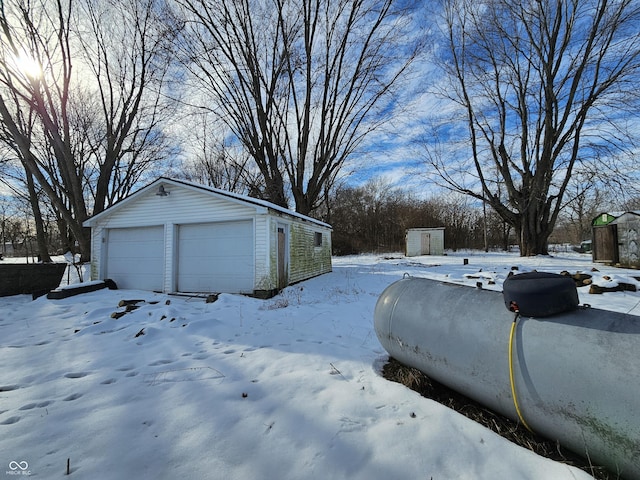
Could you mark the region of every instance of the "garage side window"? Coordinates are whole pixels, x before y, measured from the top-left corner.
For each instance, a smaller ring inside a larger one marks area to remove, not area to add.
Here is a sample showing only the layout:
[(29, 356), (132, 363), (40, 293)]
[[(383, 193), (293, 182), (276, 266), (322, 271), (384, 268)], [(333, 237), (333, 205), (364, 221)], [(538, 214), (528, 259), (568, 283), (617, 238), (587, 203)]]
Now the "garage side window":
[(315, 232), (314, 235), (314, 246), (317, 247), (321, 247), (322, 245), (322, 233), (320, 232)]

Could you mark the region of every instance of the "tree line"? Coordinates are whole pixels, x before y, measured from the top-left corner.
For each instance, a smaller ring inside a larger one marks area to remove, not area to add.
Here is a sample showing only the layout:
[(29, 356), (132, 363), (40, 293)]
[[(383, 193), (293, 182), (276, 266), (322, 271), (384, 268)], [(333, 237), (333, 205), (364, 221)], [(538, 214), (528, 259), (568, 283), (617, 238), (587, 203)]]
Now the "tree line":
[[(482, 249), (486, 247), (493, 249), (508, 249), (513, 241), (512, 231), (494, 213), (484, 216), (481, 208), (473, 205), (462, 196), (454, 194), (442, 197), (427, 199), (416, 198), (412, 192), (390, 187), (382, 180), (374, 179), (361, 186), (343, 186), (333, 189), (325, 203), (315, 212), (318, 218), (331, 224), (333, 228), (332, 237), (333, 255), (343, 255), (376, 252), (404, 252), (405, 229), (417, 227), (445, 227), (445, 248), (450, 249)], [(3, 241), (0, 252), (6, 255), (39, 256), (32, 216), (28, 203), (0, 199), (0, 237)], [(60, 254), (68, 250), (68, 244), (59, 231), (53, 212), (49, 211), (42, 215), (47, 251)], [(488, 236), (485, 240), (485, 227)]]
[[(368, 253), (405, 252), (407, 228), (444, 227), (445, 250), (472, 249), (490, 251), (511, 251), (519, 249), (517, 232), (494, 211), (458, 192), (444, 191), (440, 195), (423, 198), (418, 197), (411, 190), (395, 187), (380, 179), (373, 179), (360, 186), (341, 186), (332, 191), (328, 208), (320, 208), (321, 218), (333, 226), (332, 242), (334, 255)], [(593, 219), (612, 205), (614, 200), (606, 191), (598, 191), (595, 187), (565, 207), (551, 236), (555, 248), (572, 249), (579, 246), (582, 241), (590, 239)], [(640, 196), (616, 205), (623, 210), (636, 210), (640, 208)]]
[[(323, 204), (315, 213), (316, 217), (332, 225), (332, 251), (334, 255), (343, 255), (367, 253), (401, 253), (405, 252), (406, 232), (409, 228), (445, 227), (445, 249), (454, 251), (463, 249), (512, 251), (518, 247), (514, 229), (492, 210), (456, 192), (447, 192), (426, 198), (417, 197), (414, 191), (393, 186), (380, 178), (374, 178), (359, 186), (337, 185), (329, 193)], [(579, 246), (582, 241), (590, 239), (593, 219), (613, 204), (610, 197), (594, 188), (567, 205), (551, 236), (551, 242), (558, 248), (571, 249)], [(37, 257), (39, 256), (28, 198), (0, 197), (0, 254)], [(59, 254), (69, 251), (68, 240), (61, 234), (52, 208), (42, 212), (47, 251)], [(610, 210), (640, 210), (640, 197), (634, 197)]]
[(362, 186), (338, 188), (334, 193), (329, 211), (325, 212), (326, 219), (333, 227), (332, 241), (333, 251), (335, 255), (355, 254), (369, 252), (405, 252), (405, 231), (410, 228), (433, 227), (445, 227), (445, 249), (483, 249), (485, 245), (485, 219), (487, 223), (487, 244), (492, 248), (508, 248), (508, 232), (501, 236), (501, 224), (495, 214), (483, 219), (482, 209), (473, 207), (463, 196), (453, 194), (437, 198), (423, 199), (417, 198), (411, 192), (390, 188), (384, 181), (373, 180)]

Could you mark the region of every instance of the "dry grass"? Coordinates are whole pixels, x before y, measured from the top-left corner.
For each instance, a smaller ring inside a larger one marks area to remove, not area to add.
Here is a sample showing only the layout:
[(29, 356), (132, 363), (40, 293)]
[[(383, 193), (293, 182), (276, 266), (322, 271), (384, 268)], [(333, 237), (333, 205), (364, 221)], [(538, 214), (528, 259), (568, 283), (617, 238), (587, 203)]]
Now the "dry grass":
[(414, 368), (405, 366), (392, 357), (382, 370), (384, 378), (402, 384), (426, 397), (434, 400), (454, 410), (479, 423), (512, 442), (545, 457), (582, 469), (598, 480), (615, 480), (619, 479), (618, 475), (612, 474), (602, 467), (593, 466), (585, 459), (562, 447), (558, 443), (533, 434), (520, 424), (507, 418), (488, 410), (476, 402), (427, 377), (424, 373)]

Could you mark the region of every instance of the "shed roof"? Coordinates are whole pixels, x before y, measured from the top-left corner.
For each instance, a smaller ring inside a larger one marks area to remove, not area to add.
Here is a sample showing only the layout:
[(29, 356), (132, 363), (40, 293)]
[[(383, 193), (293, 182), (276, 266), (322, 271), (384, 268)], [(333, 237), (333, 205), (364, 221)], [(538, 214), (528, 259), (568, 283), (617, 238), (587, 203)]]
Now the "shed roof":
[(616, 217), (617, 218), (610, 223), (615, 224), (616, 224), (620, 222), (627, 221), (631, 218), (636, 217), (640, 217), (640, 211), (636, 210), (632, 211), (628, 211)]
[(593, 218), (591, 222), (592, 226), (603, 226), (608, 224), (616, 218), (623, 214), (623, 211), (618, 211), (614, 212), (601, 212)]
[(442, 226), (443, 227), (420, 227), (408, 228), (407, 231), (428, 231), (445, 230), (446, 227)]
[(331, 225), (280, 206), (267, 201), (192, 182), (184, 180), (165, 177), (160, 177), (131, 194), (110, 207), (86, 220), (82, 225), (90, 227), (98, 223), (103, 217), (107, 217), (149, 191), (159, 187), (162, 184), (181, 186), (206, 193), (216, 197), (224, 197), (234, 202), (238, 202), (252, 206), (259, 210), (272, 210), (298, 219), (316, 224), (323, 227), (331, 229)]

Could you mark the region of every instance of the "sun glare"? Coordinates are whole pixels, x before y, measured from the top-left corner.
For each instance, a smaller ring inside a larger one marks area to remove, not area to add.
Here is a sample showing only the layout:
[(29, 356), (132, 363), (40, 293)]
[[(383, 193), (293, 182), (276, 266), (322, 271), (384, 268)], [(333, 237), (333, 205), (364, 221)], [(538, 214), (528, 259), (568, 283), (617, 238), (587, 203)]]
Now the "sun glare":
[(15, 64), (18, 71), (31, 78), (36, 78), (42, 76), (42, 69), (39, 63), (32, 57), (26, 54), (22, 54), (22, 55), (15, 57)]

